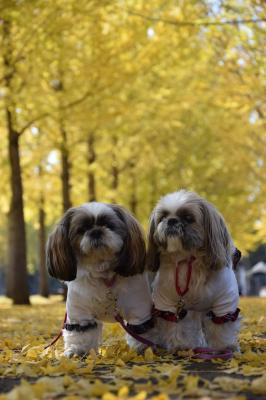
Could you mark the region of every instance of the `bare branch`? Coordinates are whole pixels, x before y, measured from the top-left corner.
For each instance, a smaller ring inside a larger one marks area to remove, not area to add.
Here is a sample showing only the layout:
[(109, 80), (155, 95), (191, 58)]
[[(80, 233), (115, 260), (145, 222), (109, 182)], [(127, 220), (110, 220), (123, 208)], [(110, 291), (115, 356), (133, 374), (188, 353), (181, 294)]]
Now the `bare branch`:
[[(18, 134), (21, 135), (32, 125), (38, 121), (39, 121), (47, 117), (52, 116), (53, 113), (45, 112), (35, 117), (27, 123), (19, 130)], [(61, 110), (66, 110), (79, 104), (86, 100), (91, 94), (92, 96), (91, 90), (88, 90), (79, 98), (61, 107)]]
[(221, 21), (203, 21), (199, 20), (191, 21), (177, 21), (169, 19), (166, 19), (158, 17), (154, 17), (142, 14), (133, 10), (127, 10), (128, 14), (148, 20), (155, 22), (161, 22), (179, 27), (190, 26), (216, 26), (229, 25), (233, 25), (237, 26), (243, 24), (255, 24), (261, 22), (265, 22), (266, 18), (259, 18), (237, 19)]
[(61, 109), (61, 110), (65, 110), (69, 108), (73, 107), (83, 102), (84, 101), (93, 94), (91, 91), (91, 89), (87, 91), (83, 94), (83, 96), (69, 103), (62, 106)]
[(47, 113), (40, 114), (40, 115), (36, 117), (31, 120), (21, 128), (18, 132), (18, 134), (19, 136), (23, 134), (25, 130), (26, 131), (29, 127), (30, 129), (30, 126), (38, 121), (39, 121), (47, 117), (48, 116), (50, 116), (50, 113), (47, 112)]

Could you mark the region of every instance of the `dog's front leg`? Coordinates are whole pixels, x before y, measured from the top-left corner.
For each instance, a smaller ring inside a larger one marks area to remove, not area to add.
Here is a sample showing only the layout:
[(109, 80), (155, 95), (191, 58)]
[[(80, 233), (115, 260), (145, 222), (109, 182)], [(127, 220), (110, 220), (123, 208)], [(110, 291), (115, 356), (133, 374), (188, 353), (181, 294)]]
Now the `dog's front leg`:
[(128, 345), (139, 353), (146, 349), (150, 345), (156, 343), (157, 336), (155, 331), (154, 322), (152, 315), (152, 301), (149, 283), (146, 273), (141, 274), (137, 274), (133, 276), (123, 278), (123, 284), (117, 294), (117, 308), (122, 317), (126, 322), (129, 334), (126, 335), (126, 340)]
[(148, 347), (152, 346), (156, 347), (157, 341), (157, 331), (154, 325), (154, 320), (151, 318), (142, 324), (138, 325), (132, 325), (128, 324), (127, 326), (129, 330), (130, 334), (126, 333), (126, 340), (128, 345), (137, 352), (141, 353)]
[(85, 323), (78, 324), (70, 323), (65, 325), (65, 329), (63, 330), (64, 344), (64, 355), (67, 357), (71, 357), (74, 355), (82, 356), (88, 354), (91, 349), (97, 351), (102, 339), (102, 323), (94, 320), (90, 320)]
[(240, 318), (235, 321), (229, 321), (225, 323), (221, 324), (217, 324), (213, 322), (209, 317), (205, 317), (204, 322), (204, 330), (208, 347), (212, 348), (216, 350), (221, 350), (230, 349), (234, 351), (239, 351), (238, 335), (240, 328)]
[(169, 352), (172, 353), (178, 350), (184, 350), (193, 349), (198, 347), (202, 347), (206, 346), (205, 338), (202, 329), (202, 316), (200, 312), (188, 311), (188, 312), (184, 319), (182, 319), (177, 322), (173, 322), (165, 320), (161, 318), (157, 318), (156, 325), (159, 338), (160, 345), (164, 348)]

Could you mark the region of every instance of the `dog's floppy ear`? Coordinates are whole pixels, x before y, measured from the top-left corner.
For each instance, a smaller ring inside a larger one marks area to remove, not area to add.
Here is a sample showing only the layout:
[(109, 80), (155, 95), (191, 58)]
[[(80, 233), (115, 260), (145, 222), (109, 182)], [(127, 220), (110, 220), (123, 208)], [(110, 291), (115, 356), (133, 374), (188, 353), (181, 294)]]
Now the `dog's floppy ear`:
[(153, 213), (150, 220), (150, 223), (148, 235), (148, 239), (147, 260), (147, 265), (148, 269), (155, 272), (159, 270), (160, 264), (160, 252), (154, 236), (155, 232), (155, 217), (154, 213)]
[(125, 224), (126, 228), (126, 235), (122, 249), (118, 255), (118, 264), (115, 270), (119, 275), (124, 276), (131, 276), (140, 273), (144, 272), (146, 254), (146, 250), (143, 231), (140, 225), (136, 219), (126, 210), (121, 206), (111, 204), (110, 206), (116, 214), (121, 221)]
[(60, 280), (67, 281), (71, 281), (76, 278), (77, 268), (77, 264), (76, 260), (69, 238), (69, 231), (70, 223), (73, 213), (73, 209), (69, 209), (65, 214), (62, 219), (55, 228), (53, 232), (49, 236), (46, 248), (46, 262), (49, 274), (54, 277)]
[(206, 261), (212, 269), (218, 269), (223, 267), (232, 265), (232, 240), (227, 227), (224, 220), (222, 216), (216, 209), (213, 205), (204, 200), (202, 200), (200, 205), (203, 217), (203, 224), (205, 236), (204, 241), (204, 249), (207, 256), (207, 260)]

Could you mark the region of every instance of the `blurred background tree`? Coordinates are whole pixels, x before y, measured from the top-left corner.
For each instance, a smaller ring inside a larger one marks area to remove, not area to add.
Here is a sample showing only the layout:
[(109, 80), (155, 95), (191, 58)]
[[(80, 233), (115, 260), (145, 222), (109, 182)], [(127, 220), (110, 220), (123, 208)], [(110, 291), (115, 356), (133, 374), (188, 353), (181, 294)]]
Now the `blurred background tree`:
[(234, 1), (161, 1), (126, 0), (122, 1), (70, 0), (1, 0), (0, 5), (0, 155), (1, 180), (0, 203), (0, 264), (6, 272), (7, 294), (18, 304), (29, 302), (27, 271), (39, 271), (41, 295), (48, 296), (48, 285), (44, 262), (45, 241), (47, 232), (69, 206), (92, 200), (119, 202), (131, 209), (146, 227), (151, 209), (162, 194), (182, 188), (196, 190), (215, 204), (225, 216), (238, 246), (246, 252), (265, 241), (266, 222), (265, 201), (265, 141), (265, 63), (266, 27), (265, 4), (262, 0)]

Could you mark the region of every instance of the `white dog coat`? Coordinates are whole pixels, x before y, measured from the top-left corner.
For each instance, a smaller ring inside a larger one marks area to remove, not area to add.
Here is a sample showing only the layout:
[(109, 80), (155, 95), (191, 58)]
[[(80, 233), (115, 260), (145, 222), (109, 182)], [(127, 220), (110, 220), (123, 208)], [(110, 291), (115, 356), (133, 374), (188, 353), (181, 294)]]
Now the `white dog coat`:
[(71, 324), (76, 324), (85, 325), (92, 320), (110, 322), (115, 322), (114, 316), (118, 313), (130, 324), (137, 325), (144, 323), (151, 318), (152, 300), (147, 277), (145, 273), (127, 277), (117, 275), (109, 286), (107, 280), (100, 276), (95, 277), (89, 272), (82, 270), (78, 270), (77, 278), (74, 281), (68, 282), (67, 311), (67, 322)]
[[(220, 270), (211, 272), (208, 276), (207, 280), (204, 284), (194, 288), (194, 284), (183, 297), (184, 305), (184, 309), (205, 312), (211, 311), (217, 316), (223, 316), (229, 313), (235, 312), (238, 306), (239, 296), (237, 283), (235, 275), (231, 267), (225, 267)], [(156, 309), (176, 313), (180, 298), (176, 290), (175, 281), (175, 270), (172, 268), (160, 268), (157, 274), (154, 283), (153, 300)], [(193, 267), (192, 269), (192, 277), (193, 275)]]

